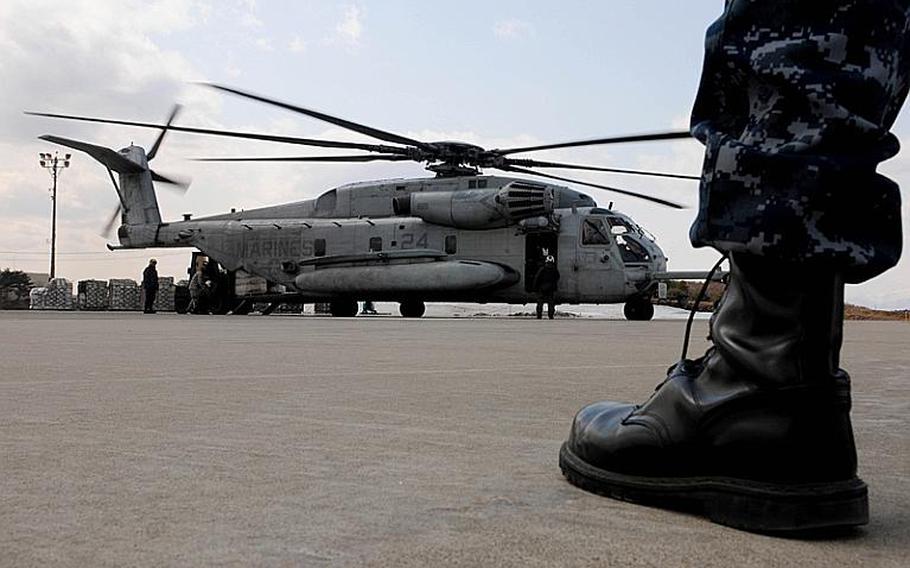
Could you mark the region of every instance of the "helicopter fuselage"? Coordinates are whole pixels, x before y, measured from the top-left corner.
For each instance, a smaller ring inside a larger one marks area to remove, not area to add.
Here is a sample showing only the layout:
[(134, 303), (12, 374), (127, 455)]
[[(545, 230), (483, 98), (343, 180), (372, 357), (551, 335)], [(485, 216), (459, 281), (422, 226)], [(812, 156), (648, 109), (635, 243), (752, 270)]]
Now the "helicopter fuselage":
[(555, 257), (561, 276), (554, 300), (561, 303), (614, 303), (649, 297), (657, 283), (653, 276), (666, 271), (666, 258), (652, 237), (624, 214), (600, 207), (588, 196), (564, 187), (507, 177), (467, 176), (352, 184), (334, 189), (313, 200), (162, 224), (151, 235), (149, 226), (122, 225), (119, 234), (123, 247), (196, 247), (229, 270), (242, 270), (284, 285), (306, 301), (356, 300), (505, 302), (522, 304), (538, 300), (532, 281), (547, 254)]

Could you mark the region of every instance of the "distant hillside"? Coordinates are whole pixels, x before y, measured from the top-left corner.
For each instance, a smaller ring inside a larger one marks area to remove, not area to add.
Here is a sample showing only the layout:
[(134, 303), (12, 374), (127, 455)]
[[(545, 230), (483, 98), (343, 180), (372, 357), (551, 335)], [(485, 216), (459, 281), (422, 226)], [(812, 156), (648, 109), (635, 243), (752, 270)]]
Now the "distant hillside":
[[(654, 298), (656, 304), (676, 307), (691, 310), (694, 301), (702, 285), (702, 282), (688, 281), (669, 281), (668, 286), (667, 298), (662, 300)], [(848, 304), (845, 307), (845, 320), (873, 320), (910, 321), (910, 310), (886, 311)], [(723, 293), (724, 285), (718, 282), (711, 282), (709, 286), (704, 299), (699, 306), (699, 311), (713, 311), (714, 305)]]
[(856, 305), (848, 304), (845, 307), (845, 320), (897, 320), (910, 322), (910, 310), (898, 310), (894, 311), (878, 310)]

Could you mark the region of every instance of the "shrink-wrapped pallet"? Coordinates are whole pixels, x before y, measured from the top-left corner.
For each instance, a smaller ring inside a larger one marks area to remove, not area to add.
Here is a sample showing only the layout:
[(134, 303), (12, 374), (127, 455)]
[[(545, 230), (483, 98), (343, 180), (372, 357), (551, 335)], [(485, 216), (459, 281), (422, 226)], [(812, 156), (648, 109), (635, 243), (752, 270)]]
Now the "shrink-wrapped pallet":
[(104, 310), (108, 309), (109, 303), (109, 295), (107, 282), (100, 280), (85, 280), (79, 282), (77, 286), (78, 309), (83, 310)]
[(175, 310), (175, 286), (173, 277), (159, 277), (159, 287), (154, 304), (155, 310), (162, 311), (171, 312)]
[(46, 290), (44, 301), (46, 309), (61, 310), (71, 310), (75, 308), (73, 293), (72, 283), (64, 278), (54, 278), (49, 281)]
[(117, 311), (136, 311), (140, 309), (140, 299), (139, 286), (134, 280), (128, 279), (111, 279), (108, 284), (109, 298), (109, 309)]
[(36, 287), (31, 289), (29, 293), (30, 309), (35, 310), (42, 310), (46, 309), (45, 304), (45, 300), (47, 292), (47, 287)]

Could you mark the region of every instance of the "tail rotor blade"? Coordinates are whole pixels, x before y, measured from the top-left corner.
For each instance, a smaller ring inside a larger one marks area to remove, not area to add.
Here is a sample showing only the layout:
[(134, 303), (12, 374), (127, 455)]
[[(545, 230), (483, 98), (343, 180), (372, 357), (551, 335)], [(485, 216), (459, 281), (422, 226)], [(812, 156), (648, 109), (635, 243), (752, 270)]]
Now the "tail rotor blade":
[(101, 235), (103, 237), (108, 237), (113, 229), (115, 224), (120, 217), (122, 212), (122, 206), (118, 204), (108, 222), (107, 222), (102, 230)]
[(150, 161), (154, 158), (169, 128), (181, 109), (181, 105), (175, 104), (170, 115), (161, 131), (161, 132), (147, 155), (147, 160)]
[(150, 171), (153, 181), (172, 185), (174, 187), (182, 192), (186, 192), (191, 183), (189, 179), (175, 178), (162, 175), (150, 169)]

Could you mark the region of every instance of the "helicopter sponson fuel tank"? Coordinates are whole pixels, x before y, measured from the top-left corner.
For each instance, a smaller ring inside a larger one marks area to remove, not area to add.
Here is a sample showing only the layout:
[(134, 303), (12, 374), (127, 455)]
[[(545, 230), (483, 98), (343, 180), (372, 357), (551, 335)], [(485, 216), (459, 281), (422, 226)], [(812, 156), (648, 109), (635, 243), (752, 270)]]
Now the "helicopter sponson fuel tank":
[(483, 290), (489, 290), (511, 286), (520, 280), (520, 274), (510, 267), (489, 261), (454, 259), (442, 251), (424, 250), (412, 250), (356, 255), (344, 255), (307, 260), (300, 263), (301, 271), (295, 278), (295, 286), (303, 293), (315, 295), (336, 295), (341, 294), (355, 296), (365, 294), (378, 298), (411, 295), (429, 296)]

